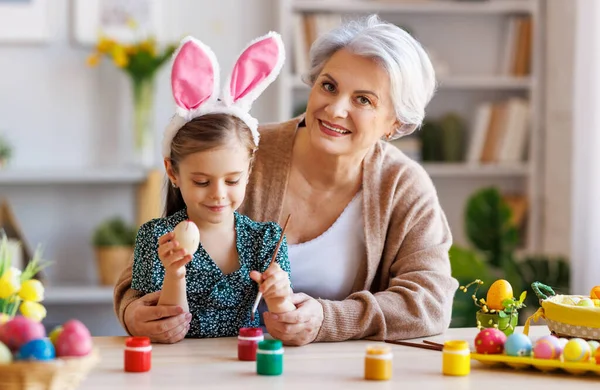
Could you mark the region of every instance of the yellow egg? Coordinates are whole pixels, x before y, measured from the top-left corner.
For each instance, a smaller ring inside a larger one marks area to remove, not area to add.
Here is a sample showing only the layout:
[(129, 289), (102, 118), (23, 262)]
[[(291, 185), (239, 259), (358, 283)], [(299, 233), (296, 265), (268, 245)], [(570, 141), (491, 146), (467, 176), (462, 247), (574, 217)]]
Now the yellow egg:
[(495, 310), (502, 310), (504, 307), (501, 302), (506, 299), (513, 299), (513, 292), (512, 287), (508, 281), (501, 279), (494, 282), (490, 287), (488, 291), (486, 301), (488, 308)]

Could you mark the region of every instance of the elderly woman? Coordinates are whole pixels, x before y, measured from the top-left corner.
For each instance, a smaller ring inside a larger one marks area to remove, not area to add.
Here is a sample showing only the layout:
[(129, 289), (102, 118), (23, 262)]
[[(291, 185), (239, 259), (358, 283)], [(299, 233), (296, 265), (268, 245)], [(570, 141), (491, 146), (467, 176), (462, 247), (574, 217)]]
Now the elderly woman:
[[(421, 125), (436, 84), (432, 65), (422, 46), (401, 28), (372, 17), (350, 22), (320, 37), (310, 49), (311, 68), (306, 80), (312, 86), (305, 115), (285, 123), (264, 126), (242, 212), (256, 220), (284, 222), (288, 214), (292, 215), (287, 235), (296, 310), (282, 314), (262, 313), (268, 333), (290, 345), (302, 345), (315, 341), (336, 341), (365, 338), (380, 340), (418, 337), (441, 333), (449, 326), (453, 296), (458, 284), (451, 276), (448, 254), (452, 239), (445, 215), (440, 206), (434, 186), (423, 168), (386, 141), (409, 134)], [(115, 290), (115, 309), (125, 329), (133, 335), (148, 335), (156, 342), (175, 342), (184, 337), (190, 318), (180, 307), (155, 306), (158, 292), (144, 296), (131, 288), (131, 267), (123, 272)]]

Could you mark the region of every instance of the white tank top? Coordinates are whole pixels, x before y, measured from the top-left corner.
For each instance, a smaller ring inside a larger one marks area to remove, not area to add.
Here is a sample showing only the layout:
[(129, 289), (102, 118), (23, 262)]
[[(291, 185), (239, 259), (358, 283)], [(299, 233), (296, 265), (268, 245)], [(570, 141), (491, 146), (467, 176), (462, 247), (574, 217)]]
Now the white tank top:
[(366, 253), (364, 231), (364, 222), (362, 210), (362, 191), (359, 191), (330, 228), (318, 237), (310, 241), (298, 244), (289, 245), (289, 256), (291, 272), (291, 279), (294, 292), (303, 292), (314, 298), (320, 298), (330, 300), (344, 300), (350, 293), (354, 283), (359, 265), (366, 260)]

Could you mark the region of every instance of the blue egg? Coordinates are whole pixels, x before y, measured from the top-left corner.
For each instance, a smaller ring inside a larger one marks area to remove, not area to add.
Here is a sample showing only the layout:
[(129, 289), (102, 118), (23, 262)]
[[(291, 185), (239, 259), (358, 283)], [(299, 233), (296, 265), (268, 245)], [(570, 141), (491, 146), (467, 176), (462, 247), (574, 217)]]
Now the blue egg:
[(532, 351), (532, 343), (529, 337), (521, 333), (513, 333), (512, 335), (508, 336), (504, 346), (505, 351), (508, 356), (518, 356), (516, 357), (530, 356)]
[(17, 354), (17, 360), (31, 360), (44, 361), (51, 360), (55, 358), (55, 349), (52, 343), (47, 337), (43, 339), (35, 339), (28, 342), (22, 346), (19, 350)]

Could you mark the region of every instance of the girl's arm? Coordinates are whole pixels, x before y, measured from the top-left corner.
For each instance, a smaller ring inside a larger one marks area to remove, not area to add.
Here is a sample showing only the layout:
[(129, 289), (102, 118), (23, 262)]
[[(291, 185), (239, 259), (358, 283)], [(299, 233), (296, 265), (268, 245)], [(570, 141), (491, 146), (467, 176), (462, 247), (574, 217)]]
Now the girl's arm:
[(189, 312), (189, 306), (187, 300), (185, 275), (186, 275), (185, 265), (191, 261), (192, 256), (186, 253), (185, 249), (181, 248), (178, 242), (176, 241), (174, 232), (169, 232), (159, 238), (158, 255), (165, 269), (165, 275), (163, 283), (162, 291), (157, 305), (164, 305), (179, 306), (183, 308), (185, 312)]
[[(263, 294), (269, 312), (276, 314), (289, 312), (295, 310), (296, 308), (291, 299), (292, 292), (290, 276), (290, 263), (288, 257), (288, 248), (285, 236), (282, 241), (274, 263), (269, 264), (267, 270), (263, 273), (261, 286), (259, 287)], [(267, 252), (269, 256), (267, 262), (270, 260), (282, 233), (282, 229), (277, 225), (276, 233), (266, 245), (268, 249)]]
[(165, 273), (165, 276), (161, 293), (158, 301), (158, 305), (179, 306), (183, 308), (184, 312), (189, 312), (189, 306), (187, 300), (186, 287), (185, 272), (182, 278), (176, 274), (170, 273)]

